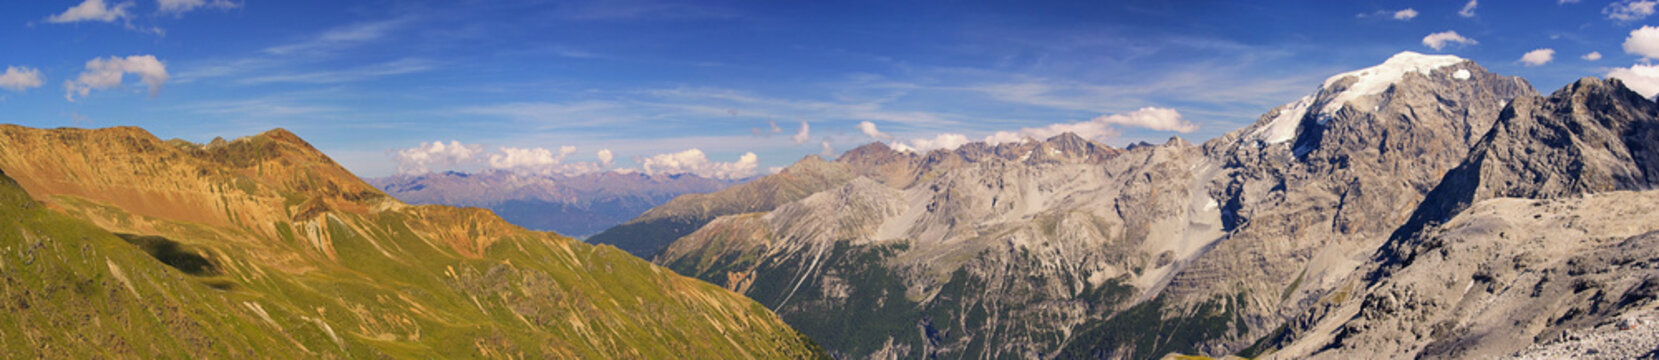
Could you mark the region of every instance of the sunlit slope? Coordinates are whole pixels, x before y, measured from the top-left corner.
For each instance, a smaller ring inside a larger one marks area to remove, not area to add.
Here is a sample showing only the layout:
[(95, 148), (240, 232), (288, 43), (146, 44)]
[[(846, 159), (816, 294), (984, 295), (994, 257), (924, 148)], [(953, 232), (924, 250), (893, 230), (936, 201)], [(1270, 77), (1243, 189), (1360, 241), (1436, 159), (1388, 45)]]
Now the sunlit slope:
[[(816, 347), (758, 304), (722, 289), (665, 271), (613, 248), (587, 245), (555, 234), (523, 230), (482, 209), (406, 205), (375, 190), (290, 133), (279, 129), (247, 138), (201, 145), (160, 140), (137, 128), (47, 130), (0, 125), (0, 169), (43, 205), (32, 208), (36, 215), (54, 219), (49, 223), (15, 225), (19, 234), (62, 232), (32, 256), (55, 259), (60, 268), (19, 271), (69, 289), (41, 296), (34, 284), (7, 283), (7, 295), (18, 292), (100, 315), (61, 320), (98, 323), (113, 313), (155, 320), (161, 328), (67, 327), (13, 309), (0, 318), (0, 324), (11, 323), (4, 335), (8, 353), (73, 354), (104, 341), (132, 344), (157, 355), (295, 354), (300, 357), (684, 358), (802, 358), (819, 356)], [(7, 269), (22, 263), (10, 257), (39, 235), (7, 235)], [(118, 267), (134, 286), (132, 292), (110, 280)], [(196, 325), (178, 318), (175, 314), (195, 314)], [(115, 300), (159, 305), (123, 305)]]

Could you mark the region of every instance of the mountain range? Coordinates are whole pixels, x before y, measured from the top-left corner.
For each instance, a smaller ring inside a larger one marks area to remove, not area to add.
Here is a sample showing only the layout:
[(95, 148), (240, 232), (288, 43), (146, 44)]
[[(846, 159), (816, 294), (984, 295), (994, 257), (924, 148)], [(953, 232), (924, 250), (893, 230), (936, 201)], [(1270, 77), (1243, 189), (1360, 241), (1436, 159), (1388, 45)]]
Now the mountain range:
[(848, 152), (832, 162), (810, 157), (773, 176), (715, 193), (682, 197), (595, 237), (686, 275), (715, 283), (759, 301), (838, 358), (1157, 358), (1172, 354), (1285, 358), (1559, 356), (1561, 349), (1612, 348), (1584, 340), (1617, 319), (1651, 317), (1659, 258), (1645, 255), (1659, 216), (1650, 200), (1659, 169), (1654, 104), (1616, 81), (1587, 78), (1545, 97), (1519, 77), (1498, 75), (1460, 57), (1403, 52), (1376, 66), (1331, 76), (1307, 96), (1264, 113), (1254, 124), (1197, 145), (1175, 137), (1162, 144), (1116, 149), (1071, 134), (1009, 143), (975, 143), (923, 153), (898, 151), (877, 142)]
[(575, 175), (545, 174), (531, 174), (509, 171), (492, 170), (478, 173), (465, 173), (451, 171), (413, 175), (405, 174), (365, 179), (368, 183), (390, 195), (411, 204), (437, 204), (488, 208), (509, 222), (532, 230), (551, 231), (578, 238), (584, 238), (629, 220), (680, 195), (711, 192), (723, 189), (742, 181), (705, 178), (693, 174), (651, 175), (637, 172), (625, 173), (612, 171)]
[(818, 347), (759, 304), (715, 286), (677, 275), (610, 247), (594, 246), (552, 233), (524, 230), (482, 209), (403, 203), (370, 186), (289, 132), (279, 129), (248, 137), (203, 145), (177, 140), (163, 141), (138, 128), (38, 129), (6, 125), (0, 127), (0, 275), (0, 330), (0, 347), (9, 357), (70, 358), (681, 358), (810, 358), (823, 356)]
[[(1193, 356), (1283, 359), (1418, 358), (1659, 358), (1659, 153), (1659, 105), (1612, 79), (1584, 78), (1545, 96), (1520, 77), (1500, 75), (1459, 57), (1402, 52), (1373, 67), (1332, 75), (1303, 97), (1269, 110), (1250, 125), (1196, 145), (1178, 137), (1118, 149), (1072, 133), (919, 152), (878, 142), (852, 149), (832, 161), (811, 155), (774, 174), (745, 182), (613, 173), (558, 177), (501, 172), (410, 175), (364, 181), (284, 129), (209, 145), (157, 138), (138, 128), (42, 129), (0, 125), (0, 286), (0, 349), (19, 357), (540, 358), (1032, 358), (1143, 359)], [(616, 224), (582, 241), (503, 220), (581, 233)]]

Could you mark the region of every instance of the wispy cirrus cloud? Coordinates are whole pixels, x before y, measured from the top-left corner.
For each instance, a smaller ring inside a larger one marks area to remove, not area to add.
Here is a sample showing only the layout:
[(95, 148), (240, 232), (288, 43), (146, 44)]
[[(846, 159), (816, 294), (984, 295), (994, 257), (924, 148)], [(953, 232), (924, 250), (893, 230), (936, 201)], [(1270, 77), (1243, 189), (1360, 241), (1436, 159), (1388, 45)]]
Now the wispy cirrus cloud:
[(243, 4), (239, 2), (228, 0), (158, 0), (159, 12), (163, 14), (172, 14), (176, 16), (200, 8), (208, 8), (231, 9), (241, 7)]
[(325, 54), (351, 46), (385, 38), (402, 29), (414, 21), (414, 17), (407, 16), (390, 19), (362, 22), (333, 28), (322, 32), (316, 35), (297, 42), (263, 48), (262, 52), (272, 55), (292, 55)]
[(329, 84), (357, 82), (375, 78), (423, 72), (435, 69), (438, 65), (430, 60), (415, 58), (406, 58), (387, 62), (363, 66), (344, 70), (290, 73), (265, 75), (245, 78), (238, 81), (244, 84), (290, 83)]
[(1659, 8), (1659, 1), (1653, 0), (1626, 0), (1614, 2), (1608, 5), (1602, 10), (1608, 19), (1623, 23), (1630, 23), (1644, 19), (1654, 14), (1657, 6)]

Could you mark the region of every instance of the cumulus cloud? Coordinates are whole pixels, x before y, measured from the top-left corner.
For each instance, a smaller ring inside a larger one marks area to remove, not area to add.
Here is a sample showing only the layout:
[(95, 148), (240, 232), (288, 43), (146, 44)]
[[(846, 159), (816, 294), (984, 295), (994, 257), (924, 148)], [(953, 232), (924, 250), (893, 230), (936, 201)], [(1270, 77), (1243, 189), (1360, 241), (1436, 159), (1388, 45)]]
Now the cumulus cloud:
[(694, 148), (680, 152), (661, 154), (637, 160), (642, 167), (643, 172), (649, 175), (670, 174), (691, 174), (704, 177), (723, 179), (735, 179), (747, 177), (754, 175), (757, 168), (758, 158), (753, 152), (744, 153), (737, 162), (718, 162), (710, 161), (702, 151)]
[(1123, 114), (1102, 115), (1091, 120), (1091, 122), (1137, 127), (1163, 131), (1173, 131), (1183, 133), (1189, 133), (1197, 129), (1197, 125), (1183, 120), (1178, 111), (1167, 108), (1145, 107), (1129, 113)]
[(1581, 59), (1590, 61), (1594, 61), (1602, 59), (1602, 54), (1599, 53), (1599, 51), (1593, 51), (1580, 57)]
[(453, 140), (446, 144), (441, 141), (435, 141), (428, 143), (423, 143), (416, 147), (396, 151), (393, 155), (394, 160), (398, 165), (398, 172), (406, 174), (417, 174), (430, 172), (435, 168), (450, 168), (468, 163), (484, 151), (481, 145), (467, 145)]
[(904, 144), (906, 149), (910, 149), (923, 152), (935, 149), (940, 149), (953, 150), (971, 141), (965, 135), (952, 133), (945, 133), (938, 135), (931, 139), (925, 138), (920, 138), (914, 139), (907, 144)]
[(163, 13), (180, 14), (191, 11), (198, 8), (208, 7), (224, 9), (238, 8), (242, 4), (227, 0), (158, 0), (159, 12)]
[(1411, 8), (1400, 10), (1393, 13), (1392, 17), (1396, 20), (1400, 20), (1405, 21), (1410, 20), (1414, 18), (1418, 15), (1418, 12)]
[(1458, 13), (1459, 16), (1467, 18), (1471, 18), (1477, 15), (1476, 14), (1475, 11), (1477, 7), (1477, 0), (1469, 0), (1464, 6)]
[(1640, 28), (1632, 31), (1624, 42), (1623, 47), (1624, 51), (1631, 54), (1640, 55), (1647, 59), (1652, 59), (1659, 58), (1659, 27), (1647, 26), (1643, 26)]
[(502, 169), (527, 169), (545, 167), (558, 164), (562, 160), (563, 152), (557, 156), (550, 150), (543, 148), (524, 148), (502, 147), (498, 149), (498, 153), (492, 154), (488, 157), (488, 165), (493, 168)]
[[(808, 123), (803, 120), (800, 124), (800, 128), (796, 134), (792, 138), (795, 144), (799, 145), (805, 143), (810, 140), (810, 128)], [(774, 129), (776, 126), (774, 124)]]
[[(1185, 133), (1196, 131), (1198, 126), (1183, 119), (1177, 110), (1167, 108), (1147, 107), (1126, 113), (1103, 115), (1090, 120), (1081, 122), (1053, 124), (1041, 127), (1024, 128), (1016, 131), (999, 131), (986, 136), (983, 141), (989, 144), (997, 144), (1023, 141), (1027, 139), (1041, 140), (1069, 132), (1084, 138), (1102, 140), (1118, 136), (1119, 132), (1115, 126), (1126, 126)], [(970, 142), (969, 138), (962, 134), (950, 133), (942, 133), (930, 138), (916, 138), (906, 142), (894, 142), (890, 146), (899, 151), (923, 152), (938, 149), (954, 149)]]
[(566, 162), (566, 158), (578, 152), (575, 146), (562, 146), (554, 150), (538, 147), (529, 148), (509, 147), (499, 147), (492, 151), (486, 151), (483, 146), (452, 141), (448, 142), (436, 141), (429, 143), (423, 143), (414, 148), (398, 150), (392, 153), (394, 161), (398, 163), (398, 172), (404, 174), (419, 174), (435, 171), (480, 168), (505, 171), (524, 174), (572, 176), (601, 171), (613, 165), (614, 155), (607, 148), (596, 153), (598, 161), (586, 161)]
[(1023, 141), (1028, 138), (1039, 140), (1070, 132), (1082, 137), (1092, 139), (1104, 139), (1118, 136), (1119, 132), (1106, 123), (1095, 121), (1055, 124), (1043, 127), (1022, 129), (1018, 131), (1001, 131), (994, 133), (986, 138), (985, 142), (992, 144)]
[(87, 21), (106, 22), (113, 22), (118, 19), (130, 17), (128, 10), (136, 4), (132, 0), (109, 6), (102, 0), (85, 0), (85, 1), (58, 14), (48, 17), (46, 21), (52, 23), (67, 23)]
[(869, 121), (862, 121), (857, 126), (860, 131), (866, 135), (878, 140), (887, 141), (894, 139), (892, 135), (879, 131), (876, 125)]
[(20, 92), (28, 89), (42, 86), (44, 81), (44, 77), (41, 72), (37, 69), (26, 67), (8, 66), (4, 73), (0, 73), (0, 88), (7, 89), (13, 91)]
[(1422, 44), (1436, 50), (1441, 50), (1449, 44), (1461, 44), (1466, 45), (1479, 43), (1477, 41), (1462, 36), (1455, 31), (1446, 31), (1431, 34), (1426, 36), (1422, 39)]
[(1400, 10), (1379, 10), (1372, 13), (1360, 13), (1355, 16), (1358, 18), (1380, 17), (1403, 21), (1408, 21), (1419, 15), (1419, 12), (1411, 8), (1408, 8)]
[(1541, 48), (1525, 53), (1519, 61), (1528, 66), (1538, 66), (1546, 64), (1552, 61), (1555, 50), (1547, 48)]
[(134, 74), (139, 75), (141, 80), (148, 85), (150, 96), (155, 96), (160, 90), (169, 77), (164, 64), (152, 55), (136, 55), (123, 58), (113, 56), (105, 58), (99, 58), (88, 61), (85, 66), (85, 70), (74, 80), (65, 82), (66, 93), (65, 97), (70, 101), (75, 101), (76, 95), (83, 97), (87, 96), (91, 90), (100, 90), (119, 86), (125, 74)]
[(600, 149), (596, 154), (601, 166), (605, 168), (608, 168), (614, 165), (614, 155), (611, 150), (607, 149)]
[(1656, 5), (1659, 5), (1659, 0), (1627, 0), (1613, 3), (1604, 8), (1603, 12), (1609, 19), (1621, 22), (1632, 22), (1641, 20), (1651, 15), (1655, 12)]
[(834, 149), (829, 140), (825, 140), (820, 143), (820, 155), (826, 158), (834, 158), (836, 154), (835, 153)]
[(1615, 68), (1609, 71), (1606, 76), (1608, 78), (1617, 78), (1624, 82), (1627, 87), (1646, 97), (1652, 98), (1659, 93), (1659, 65), (1651, 65), (1635, 64), (1628, 68)]
[(486, 164), (490, 169), (509, 171), (519, 173), (545, 175), (561, 175), (572, 176), (602, 171), (609, 166), (604, 159), (609, 150), (602, 150), (599, 154), (600, 162), (587, 162), (581, 161), (569, 162), (565, 161), (569, 156), (577, 152), (577, 147), (568, 145), (559, 147), (557, 151), (539, 147), (533, 148), (500, 147), (486, 157)]

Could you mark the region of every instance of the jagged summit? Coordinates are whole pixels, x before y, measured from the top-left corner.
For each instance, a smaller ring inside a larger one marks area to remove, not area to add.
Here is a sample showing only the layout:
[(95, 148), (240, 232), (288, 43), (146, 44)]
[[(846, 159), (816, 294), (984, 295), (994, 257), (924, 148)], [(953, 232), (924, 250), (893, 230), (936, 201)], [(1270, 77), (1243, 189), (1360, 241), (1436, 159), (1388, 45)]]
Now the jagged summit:
[[(1412, 103), (1419, 98), (1444, 98), (1453, 102), (1444, 106), (1452, 106), (1494, 96), (1500, 100), (1531, 92), (1531, 86), (1516, 76), (1494, 75), (1473, 61), (1451, 55), (1424, 55), (1403, 50), (1379, 65), (1343, 73), (1326, 78), (1313, 93), (1271, 110), (1236, 136), (1236, 147), (1251, 144), (1265, 148), (1274, 144), (1293, 143), (1298, 158), (1317, 147), (1318, 140), (1326, 129), (1343, 126), (1364, 126), (1364, 124), (1336, 124), (1351, 118), (1366, 118), (1383, 119), (1408, 112), (1406, 108), (1399, 108), (1403, 103), (1411, 108), (1421, 108), (1433, 103)], [(1462, 116), (1478, 120), (1492, 116)], [(1456, 131), (1465, 135), (1469, 131)]]

